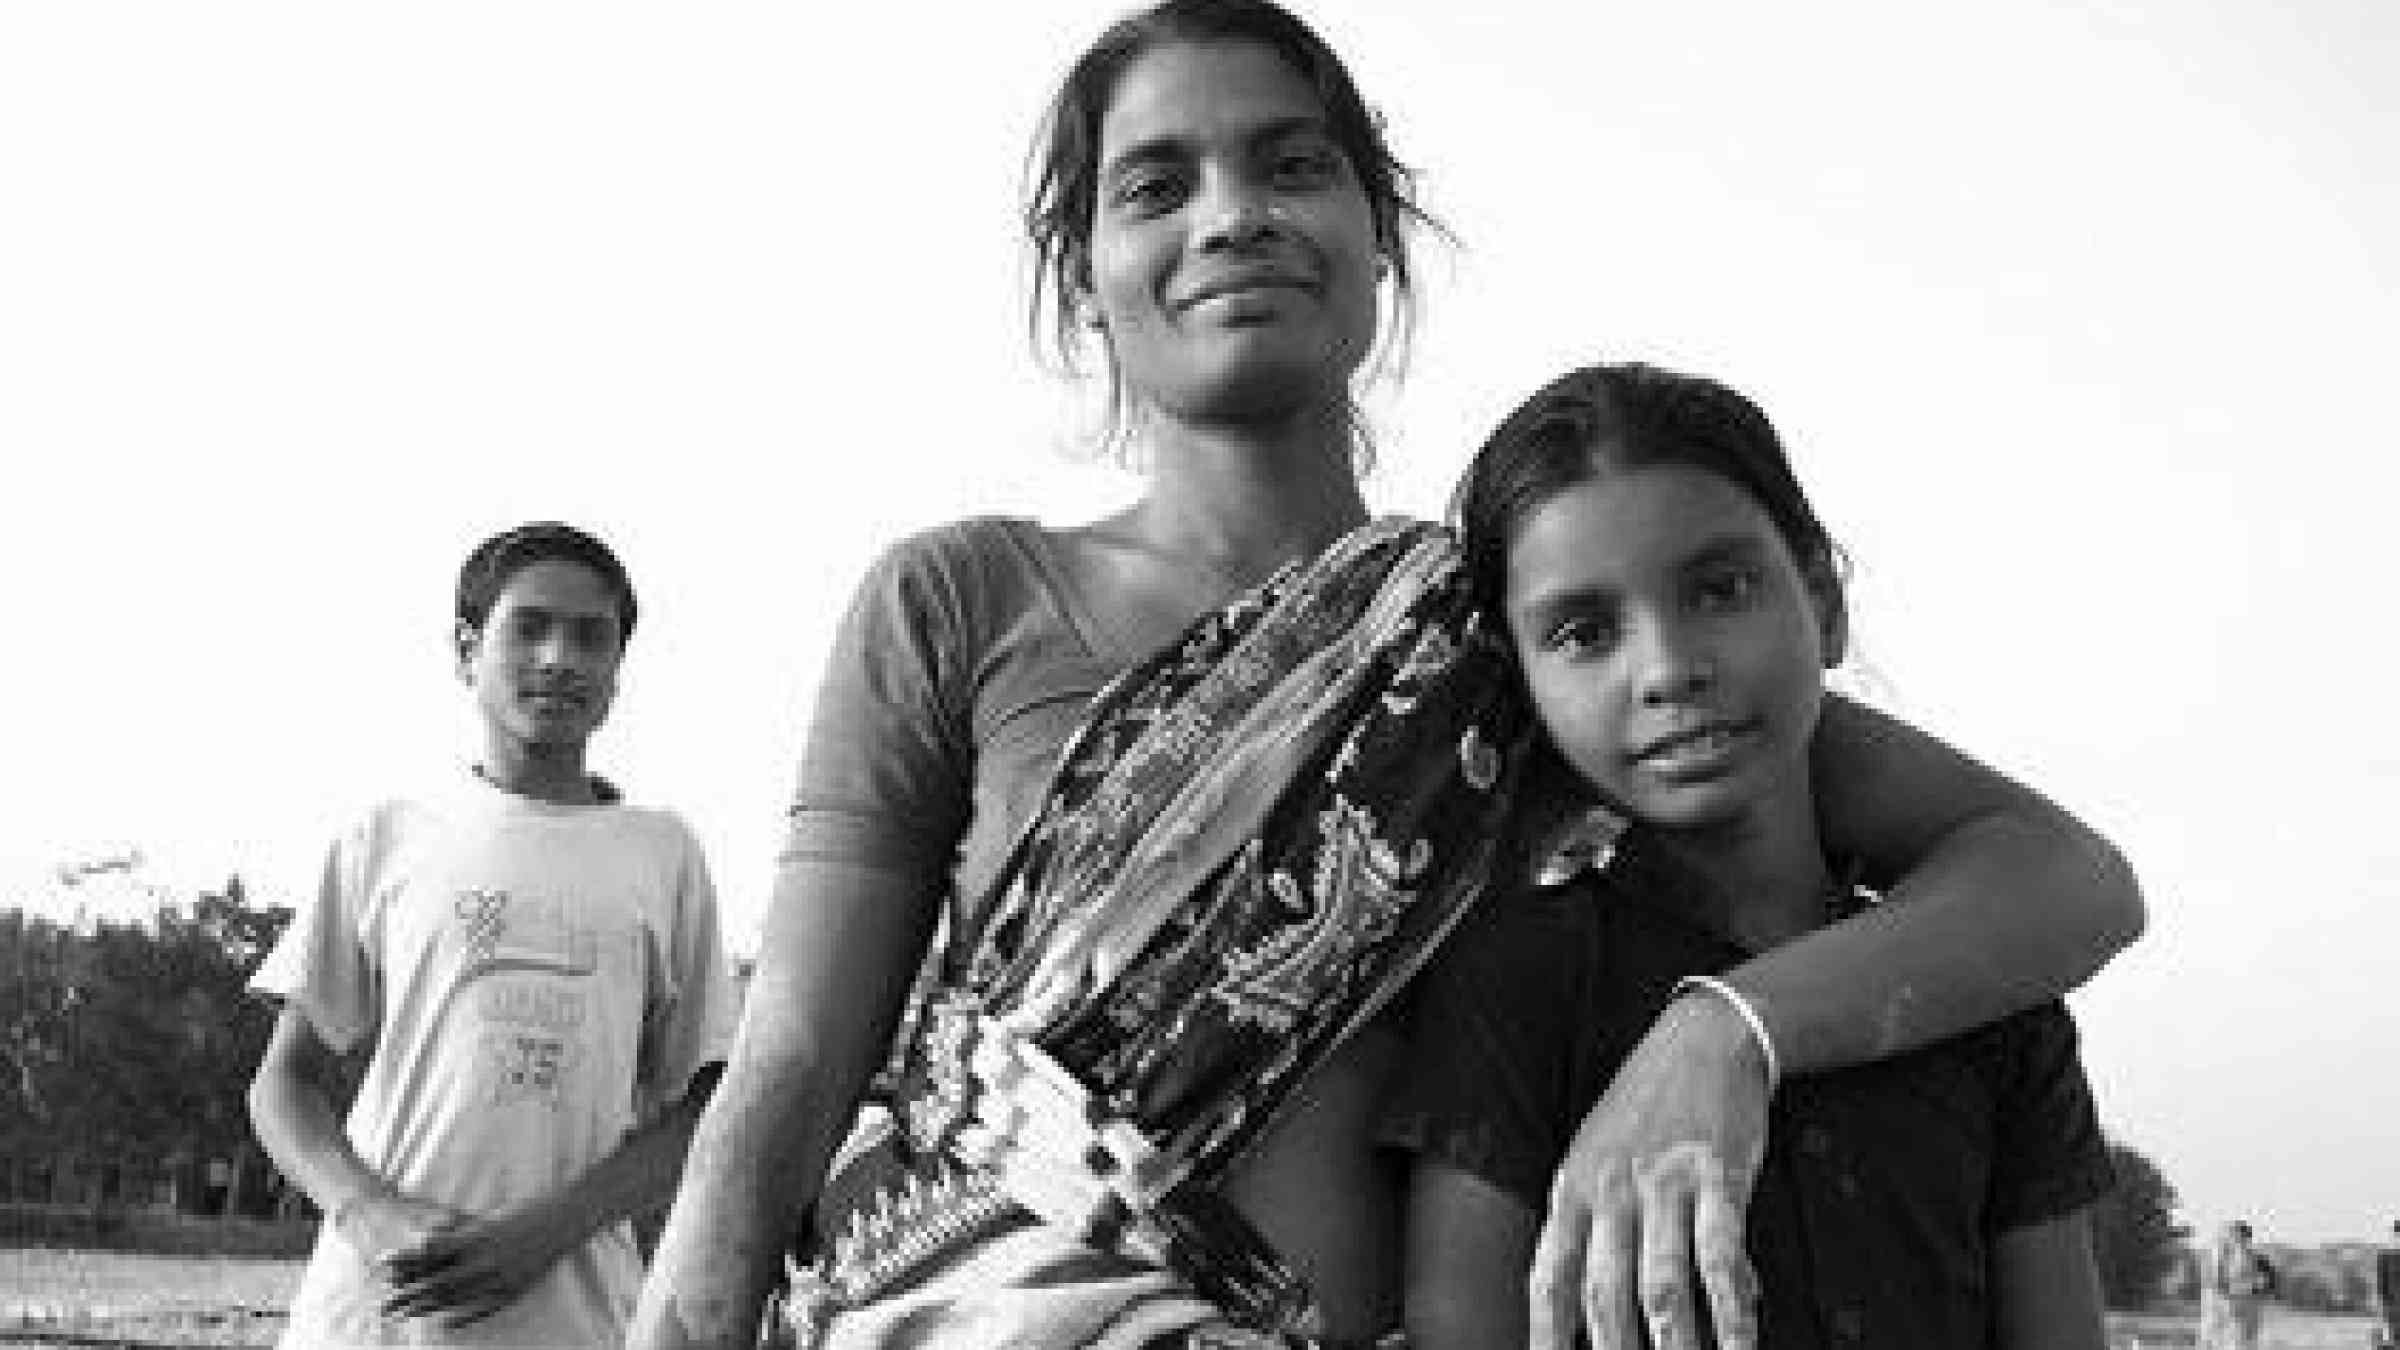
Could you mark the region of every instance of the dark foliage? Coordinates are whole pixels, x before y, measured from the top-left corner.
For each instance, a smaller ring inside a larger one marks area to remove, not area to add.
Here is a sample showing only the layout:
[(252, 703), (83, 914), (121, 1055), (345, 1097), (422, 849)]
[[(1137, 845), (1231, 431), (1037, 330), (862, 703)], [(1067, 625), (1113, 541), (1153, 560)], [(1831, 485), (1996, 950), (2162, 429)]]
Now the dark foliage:
[[(13, 909), (0, 910), (0, 1200), (74, 1199), (101, 1205), (149, 1198), (161, 1180), (170, 1182), (181, 1206), (233, 1211), (262, 1196), (266, 1171), (248, 1127), (243, 1091), (273, 1025), (273, 1009), (245, 992), (246, 977), (290, 920), (289, 909), (253, 906), (236, 877), (220, 892), (203, 894), (188, 906), (164, 906), (146, 923), (68, 927)], [(64, 1184), (68, 1172), (84, 1178), (80, 1187)]]
[(2180, 1201), (2175, 1190), (2155, 1163), (2128, 1144), (2112, 1140), (2108, 1146), (2117, 1184), (2094, 1208), (2092, 1219), (2094, 1245), (2105, 1299), (2110, 1308), (2135, 1311), (2151, 1305), (2160, 1295), (2162, 1284), (2179, 1269), (2189, 1229), (2175, 1221), (2174, 1212)]

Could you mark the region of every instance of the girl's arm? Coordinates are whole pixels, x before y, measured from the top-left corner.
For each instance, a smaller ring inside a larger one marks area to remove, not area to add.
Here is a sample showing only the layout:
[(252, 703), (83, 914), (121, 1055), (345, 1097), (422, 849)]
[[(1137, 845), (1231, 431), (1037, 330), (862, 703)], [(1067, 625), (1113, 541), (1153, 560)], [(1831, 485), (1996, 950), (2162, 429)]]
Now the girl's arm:
[(2107, 1340), (2102, 1295), (2091, 1246), (2088, 1210), (2078, 1210), (2063, 1217), (2002, 1233), (1993, 1240), (1992, 1263), (1995, 1350), (2106, 1350)]
[(936, 917), (938, 900), (923, 880), (856, 864), (788, 863), (773, 901), (731, 1061), (695, 1131), (678, 1193), (648, 1274), (627, 1341), (629, 1350), (750, 1349), (788, 1237), (822, 1185), (824, 1169), (847, 1129), (864, 1085), (881, 1062)]
[[(1727, 973), (1726, 980), (1754, 1013), (1787, 1074), (1867, 1062), (1967, 1030), (2071, 989), (2140, 932), (2144, 914), (2133, 875), (2118, 851), (2046, 800), (1903, 723), (1838, 697), (1826, 700), (1812, 768), (1825, 847), (1897, 880), (1883, 905), (1784, 945)], [(1764, 1152), (1769, 1064), (1733, 1002), (1704, 993), (1675, 1000), (1636, 1049), (1571, 1144), (1538, 1247), (1531, 1285), (1533, 1345), (1565, 1349), (1576, 1325), (1589, 1325), (1597, 1350), (1636, 1346), (1636, 1323), (1647, 1321), (1656, 1350), (1698, 1350), (1692, 1269), (1725, 1350), (1756, 1350), (1755, 1330), (1745, 1296), (1753, 1279), (1741, 1247), (1742, 1215)]]
[(1525, 1280), (1541, 1217), (1514, 1195), (1469, 1172), (1421, 1157), (1412, 1169), (1405, 1227), (1405, 1321), (1411, 1350), (1487, 1350), (1491, 1347), (1524, 1345), (1527, 1334)]

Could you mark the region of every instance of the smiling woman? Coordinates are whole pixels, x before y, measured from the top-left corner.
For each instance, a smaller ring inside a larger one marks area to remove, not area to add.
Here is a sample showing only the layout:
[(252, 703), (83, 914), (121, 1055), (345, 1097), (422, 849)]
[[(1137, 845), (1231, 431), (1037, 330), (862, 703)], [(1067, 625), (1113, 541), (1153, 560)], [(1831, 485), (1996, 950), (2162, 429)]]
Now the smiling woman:
[(1248, 42), (1199, 43), (1131, 66), (1122, 77), (1103, 127), (1097, 206), (1080, 304), (1105, 338), (1117, 378), (1144, 395), (1133, 406), (1176, 423), (1283, 422), (1325, 395), (1324, 370), (1354, 368), (1375, 332), (1378, 241), (1375, 218), (1313, 92), (1276, 51)]
[[(778, 1281), (777, 1333), (832, 1347), (1367, 1345), (1393, 1333), (1400, 1316), (1400, 1201), (1370, 1129), (1402, 1032), (1384, 1013), (1483, 884), (1529, 717), (1441, 531), (1366, 518), (1354, 384), (1387, 320), (1406, 316), (1411, 186), (1341, 61), (1309, 27), (1268, 0), (1169, 0), (1112, 25), (1071, 67), (1045, 125), (1027, 223), (1040, 278), (1034, 301), (1069, 357), (1096, 348), (1146, 488), (1132, 507), (1076, 527), (982, 517), (928, 530), (885, 552), (858, 588), (823, 676), (738, 1053), (703, 1123), (635, 1318), (633, 1346), (750, 1346)], [(1834, 777), (1906, 787), (1832, 812), (1868, 856), (1943, 883), (1893, 939), (1858, 930), (1769, 989), (1797, 1062), (1870, 1056), (2075, 980), (2120, 940), (2134, 897), (2108, 852), (2046, 806), (1911, 732), (1852, 709), (1820, 747)], [(1690, 1298), (1690, 1234), (1736, 1230), (1765, 1116), (1764, 1049), (1727, 1005), (1688, 999), (1662, 1026), (1560, 1190), (1571, 1201), (1549, 1266), (1569, 1288), (1631, 1290), (1637, 1227), (1661, 1298)], [(2039, 955), (1943, 984), (1950, 1000), (1896, 1026), (1889, 983), (1950, 975), (1952, 947), (2019, 926), (2040, 930)], [(1602, 1182), (1669, 1152), (1703, 1165), (1642, 1193)], [(1706, 1271), (1720, 1328), (1739, 1319), (1738, 1272)], [(1994, 898), (1999, 870), (2056, 905)]]
[[(1322, 705), (1295, 704), (1301, 758), (1228, 778), (1227, 821), (1189, 805), (1161, 817), (1209, 822), (1212, 858), (1287, 790), (1323, 782), (1345, 710), (1404, 667), (1391, 644), (1456, 622), (1436, 540), (1420, 531), (1362, 532), (1350, 382), (1375, 342), (1384, 279), (1406, 280), (1407, 184), (1337, 57), (1286, 11), (1245, 0), (1178, 0), (1113, 27), (1075, 64), (1055, 104), (1027, 222), (1064, 350), (1095, 342), (1114, 385), (1118, 433), (1140, 449), (1150, 489), (1131, 509), (1074, 529), (983, 519), (930, 532), (889, 553), (863, 584), (826, 676), (754, 994), (751, 1045), (665, 1233), (635, 1343), (745, 1344), (795, 1212), (812, 1200), (938, 915), (948, 921), (942, 988), (911, 1047), (912, 1076), (880, 1141), (910, 1182), (846, 1175), (839, 1189), (909, 1197), (869, 1207), (908, 1222), (823, 1220), (838, 1241), (791, 1310), (791, 1327), (836, 1345), (1078, 1343), (1121, 1315), (1161, 1336), (1230, 1319), (1364, 1341), (1396, 1321), (1395, 1216), (1365, 1131), (1393, 1033), (1347, 1034), (1389, 995), (1396, 949), (1334, 924), (1323, 950), (1344, 955), (1253, 1010), (1292, 1034), (1261, 1042), (1255, 1031), (1183, 1038), (1203, 1056), (1167, 1074), (1210, 1089), (1166, 1092), (1167, 1045), (1138, 1051), (1118, 1034), (1071, 1029), (1078, 1017), (1171, 1023), (1133, 1011), (1179, 987), (1190, 1006), (1249, 1007), (1182, 941), (1160, 967), (1137, 963), (1055, 1007), (994, 973), (1126, 943), (1105, 888), (1151, 846), (1136, 832), (1053, 879), (1010, 847), (1035, 821), (1079, 819), (1081, 786), (1047, 779), (1068, 744), (1109, 747), (1135, 766), (1198, 750), (1171, 781), (1228, 773), (1213, 756), (1252, 753), (1258, 724), (1232, 720), (1179, 748), (1124, 742), (1159, 692), (1204, 671), (1201, 649), (1175, 645), (1191, 622), (1296, 560), (1320, 560), (1250, 618), (1269, 652), (1247, 668), (1275, 688), (1288, 661), (1352, 627), (1378, 659), (1347, 676)], [(1051, 1204), (1019, 1189), (1024, 1170), (962, 1165), (924, 1093), (963, 1068), (940, 1053), (960, 1036), (1080, 1067), (1084, 1083), (1123, 1090), (1109, 1138), (1136, 1141), (1146, 1188), (1187, 1178), (1189, 1193), (1133, 1197), (1120, 1241), (1087, 1246), (1069, 1225), (1030, 1223)], [(1177, 931), (1254, 912), (1216, 896), (1213, 867), (1157, 891)], [(1015, 907), (1031, 894), (1090, 935), (1035, 938)], [(1390, 784), (1456, 779), (1457, 759), (1430, 753)], [(1474, 851), (1443, 849), (1445, 875), (1472, 877)], [(1346, 892), (1318, 895), (1320, 921), (1349, 910)], [(1006, 1034), (970, 1010), (1018, 1008)], [(1197, 702), (1178, 705), (1189, 728), (1210, 725)]]

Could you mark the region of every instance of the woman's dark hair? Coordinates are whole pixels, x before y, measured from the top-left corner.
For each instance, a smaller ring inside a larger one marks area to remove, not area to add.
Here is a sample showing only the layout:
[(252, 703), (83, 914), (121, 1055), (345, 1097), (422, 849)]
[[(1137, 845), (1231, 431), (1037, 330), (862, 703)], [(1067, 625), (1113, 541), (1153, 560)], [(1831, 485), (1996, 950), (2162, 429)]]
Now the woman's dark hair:
[(1790, 467), (1784, 446), (1764, 412), (1746, 396), (1714, 380), (1635, 363), (1586, 366), (1555, 379), (1522, 403), (1484, 442), (1460, 484), (1451, 504), (1474, 591), (1488, 614), (1503, 613), (1509, 544), (1525, 518), (1555, 496), (1608, 470), (1678, 463), (1719, 475), (1750, 495), (1780, 533), (1803, 573), (1829, 603), (1830, 658), (1839, 659), (1840, 638), (1846, 626), (1842, 557)]
[(511, 579), (524, 568), (542, 562), (566, 562), (584, 565), (598, 574), (617, 596), (620, 622), (620, 640), (631, 638), (639, 609), (629, 574), (612, 551), (596, 537), (561, 522), (534, 522), (504, 531), (481, 542), (461, 566), (456, 589), (456, 619), (477, 630), (488, 620), (491, 609)]
[(1051, 104), (1035, 142), (1024, 224), (1035, 259), (1028, 323), (1038, 342), (1045, 327), (1061, 363), (1072, 366), (1079, 339), (1073, 297), (1087, 286), (1089, 253), (1097, 197), (1102, 124), (1120, 80), (1138, 59), (1159, 47), (1187, 43), (1253, 41), (1274, 51), (1313, 88), (1325, 111), (1328, 132), (1355, 172), (1369, 206), (1379, 251), (1388, 265), (1400, 303), (1396, 326), (1404, 341), (1414, 290), (1405, 229), (1411, 223), (1430, 223), (1416, 201), (1413, 175), (1387, 145), (1379, 117), (1368, 107), (1341, 58), (1297, 16), (1269, 0), (1166, 0), (1113, 23), (1071, 66)]

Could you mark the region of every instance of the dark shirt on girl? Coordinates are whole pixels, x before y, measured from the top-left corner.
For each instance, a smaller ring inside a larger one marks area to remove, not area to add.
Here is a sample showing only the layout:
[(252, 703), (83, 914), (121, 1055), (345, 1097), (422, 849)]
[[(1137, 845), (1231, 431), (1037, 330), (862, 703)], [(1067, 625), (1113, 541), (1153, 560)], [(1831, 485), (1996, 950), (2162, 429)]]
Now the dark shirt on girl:
[[(1783, 1350), (1841, 1346), (1983, 1349), (1993, 1324), (1989, 1250), (1998, 1234), (2067, 1215), (2101, 1197), (2113, 1180), (2070, 1016), (2056, 1001), (1895, 1059), (1784, 1081), (1772, 1102), (1767, 1156), (1748, 1216), (1747, 1246), (1761, 1280), (1761, 1343)], [(1575, 1129), (1686, 975), (1721, 972), (1750, 954), (1704, 925), (1658, 879), (1691, 880), (1629, 840), (1605, 875), (1587, 871), (1561, 886), (1495, 894), (1468, 919), (1417, 989), (1412, 1048), (1378, 1132), (1382, 1142), (1433, 1157), (1484, 1179), (1543, 1214), (1551, 1178)]]

